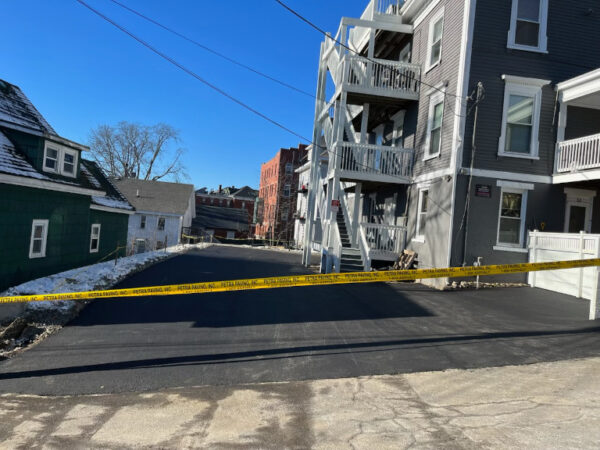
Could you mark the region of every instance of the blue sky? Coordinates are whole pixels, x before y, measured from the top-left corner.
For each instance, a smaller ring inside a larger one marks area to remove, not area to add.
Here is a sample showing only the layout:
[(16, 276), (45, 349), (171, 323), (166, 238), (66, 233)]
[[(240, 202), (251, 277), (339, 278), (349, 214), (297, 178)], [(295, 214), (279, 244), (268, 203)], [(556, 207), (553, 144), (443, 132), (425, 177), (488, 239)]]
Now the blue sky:
[[(150, 124), (164, 122), (172, 125), (181, 132), (181, 146), (187, 149), (184, 163), (195, 186), (244, 185), (258, 186), (261, 163), (270, 159), (280, 147), (297, 146), (299, 139), (251, 114), (154, 54), (73, 0), (2, 0), (2, 26), (0, 30), (1, 78), (20, 86), (60, 135), (87, 144), (90, 130), (100, 124), (114, 124), (122, 120)], [(231, 1), (187, 0), (120, 0), (121, 2), (218, 51), (311, 93), (315, 92), (319, 47), (322, 36), (286, 11), (273, 0)], [(214, 84), (304, 136), (311, 138), (314, 108), (314, 100), (261, 78), (206, 52), (127, 12), (107, 0), (86, 0), (93, 6)], [(288, 4), (328, 31), (336, 32), (341, 16), (359, 17), (368, 0), (288, 0)]]

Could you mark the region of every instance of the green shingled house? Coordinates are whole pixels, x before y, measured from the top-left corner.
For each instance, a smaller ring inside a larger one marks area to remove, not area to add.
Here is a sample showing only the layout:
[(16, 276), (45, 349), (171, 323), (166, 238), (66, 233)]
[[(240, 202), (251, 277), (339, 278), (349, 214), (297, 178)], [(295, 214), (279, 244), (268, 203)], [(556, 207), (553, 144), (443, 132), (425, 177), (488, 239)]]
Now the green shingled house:
[(126, 246), (128, 218), (135, 210), (94, 162), (84, 159), (83, 154), (88, 148), (59, 136), (18, 87), (0, 79), (0, 290), (42, 276), (93, 263), (105, 258), (119, 246)]

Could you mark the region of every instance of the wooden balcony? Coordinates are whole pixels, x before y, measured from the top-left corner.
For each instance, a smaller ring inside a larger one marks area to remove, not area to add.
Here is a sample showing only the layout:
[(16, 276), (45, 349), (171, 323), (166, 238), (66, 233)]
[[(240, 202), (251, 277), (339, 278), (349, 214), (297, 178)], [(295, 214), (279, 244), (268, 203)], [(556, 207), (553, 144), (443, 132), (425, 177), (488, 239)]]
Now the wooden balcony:
[(600, 134), (593, 135), (559, 142), (557, 146), (556, 161), (556, 170), (557, 174), (573, 173), (591, 169), (596, 169), (600, 168)]
[(412, 149), (345, 142), (333, 146), (334, 150), (330, 153), (329, 170), (329, 175), (338, 177), (344, 181), (368, 181), (398, 184), (408, 184), (412, 173), (413, 153)]
[(343, 57), (336, 73), (336, 97), (344, 90), (348, 95), (348, 104), (378, 103), (396, 103), (401, 100), (410, 101), (418, 101), (420, 88), (421, 70), (420, 65), (380, 59), (370, 59), (365, 57), (347, 54)]

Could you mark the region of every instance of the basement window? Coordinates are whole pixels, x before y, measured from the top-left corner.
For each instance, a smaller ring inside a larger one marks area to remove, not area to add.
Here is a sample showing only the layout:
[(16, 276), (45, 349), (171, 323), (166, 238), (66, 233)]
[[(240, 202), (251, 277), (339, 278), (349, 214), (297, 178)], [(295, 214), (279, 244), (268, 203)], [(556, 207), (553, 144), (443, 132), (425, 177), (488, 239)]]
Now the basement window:
[(29, 259), (38, 258), (42, 258), (46, 256), (47, 235), (48, 231), (48, 220), (33, 220), (32, 225), (32, 229), (30, 243)]
[(101, 225), (99, 224), (92, 224), (91, 228), (90, 243), (90, 253), (97, 253), (99, 250), (100, 235)]

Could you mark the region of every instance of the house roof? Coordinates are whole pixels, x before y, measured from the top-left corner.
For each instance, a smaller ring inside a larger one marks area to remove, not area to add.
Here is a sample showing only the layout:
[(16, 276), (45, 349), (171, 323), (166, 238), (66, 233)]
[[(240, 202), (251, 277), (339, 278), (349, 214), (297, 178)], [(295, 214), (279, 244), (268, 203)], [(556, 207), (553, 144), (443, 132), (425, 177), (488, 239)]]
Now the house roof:
[(133, 208), (120, 192), (110, 183), (96, 163), (83, 159), (81, 160), (80, 171), (78, 178), (71, 181), (67, 181), (62, 177), (51, 176), (38, 172), (27, 160), (24, 156), (20, 154), (9, 139), (0, 130), (0, 173), (67, 185), (81, 187), (106, 194), (104, 197), (92, 195), (92, 203), (102, 206), (132, 211)]
[(16, 149), (11, 141), (0, 131), (0, 173), (44, 180), (50, 180), (50, 178), (38, 172)]
[(199, 205), (196, 209), (196, 217), (193, 221), (192, 226), (207, 229), (219, 229), (241, 231), (248, 231), (249, 227), (249, 216), (247, 210), (242, 208), (233, 208)]
[(169, 214), (184, 215), (190, 205), (190, 199), (194, 193), (194, 187), (190, 184), (186, 184), (127, 178), (120, 179), (111, 179), (113, 184), (138, 211), (142, 211)]
[(236, 192), (232, 194), (232, 198), (233, 197), (256, 198), (258, 195), (258, 191), (248, 186), (244, 186), (236, 191)]
[(55, 131), (28, 99), (18, 86), (13, 85), (3, 80), (0, 80), (0, 120), (9, 124), (20, 126), (46, 134), (57, 135)]
[(99, 206), (114, 208), (132, 211), (134, 208), (126, 198), (106, 176), (96, 162), (82, 159), (80, 168), (81, 176), (85, 176), (96, 188), (101, 189), (107, 193), (105, 197), (92, 196), (92, 203)]

